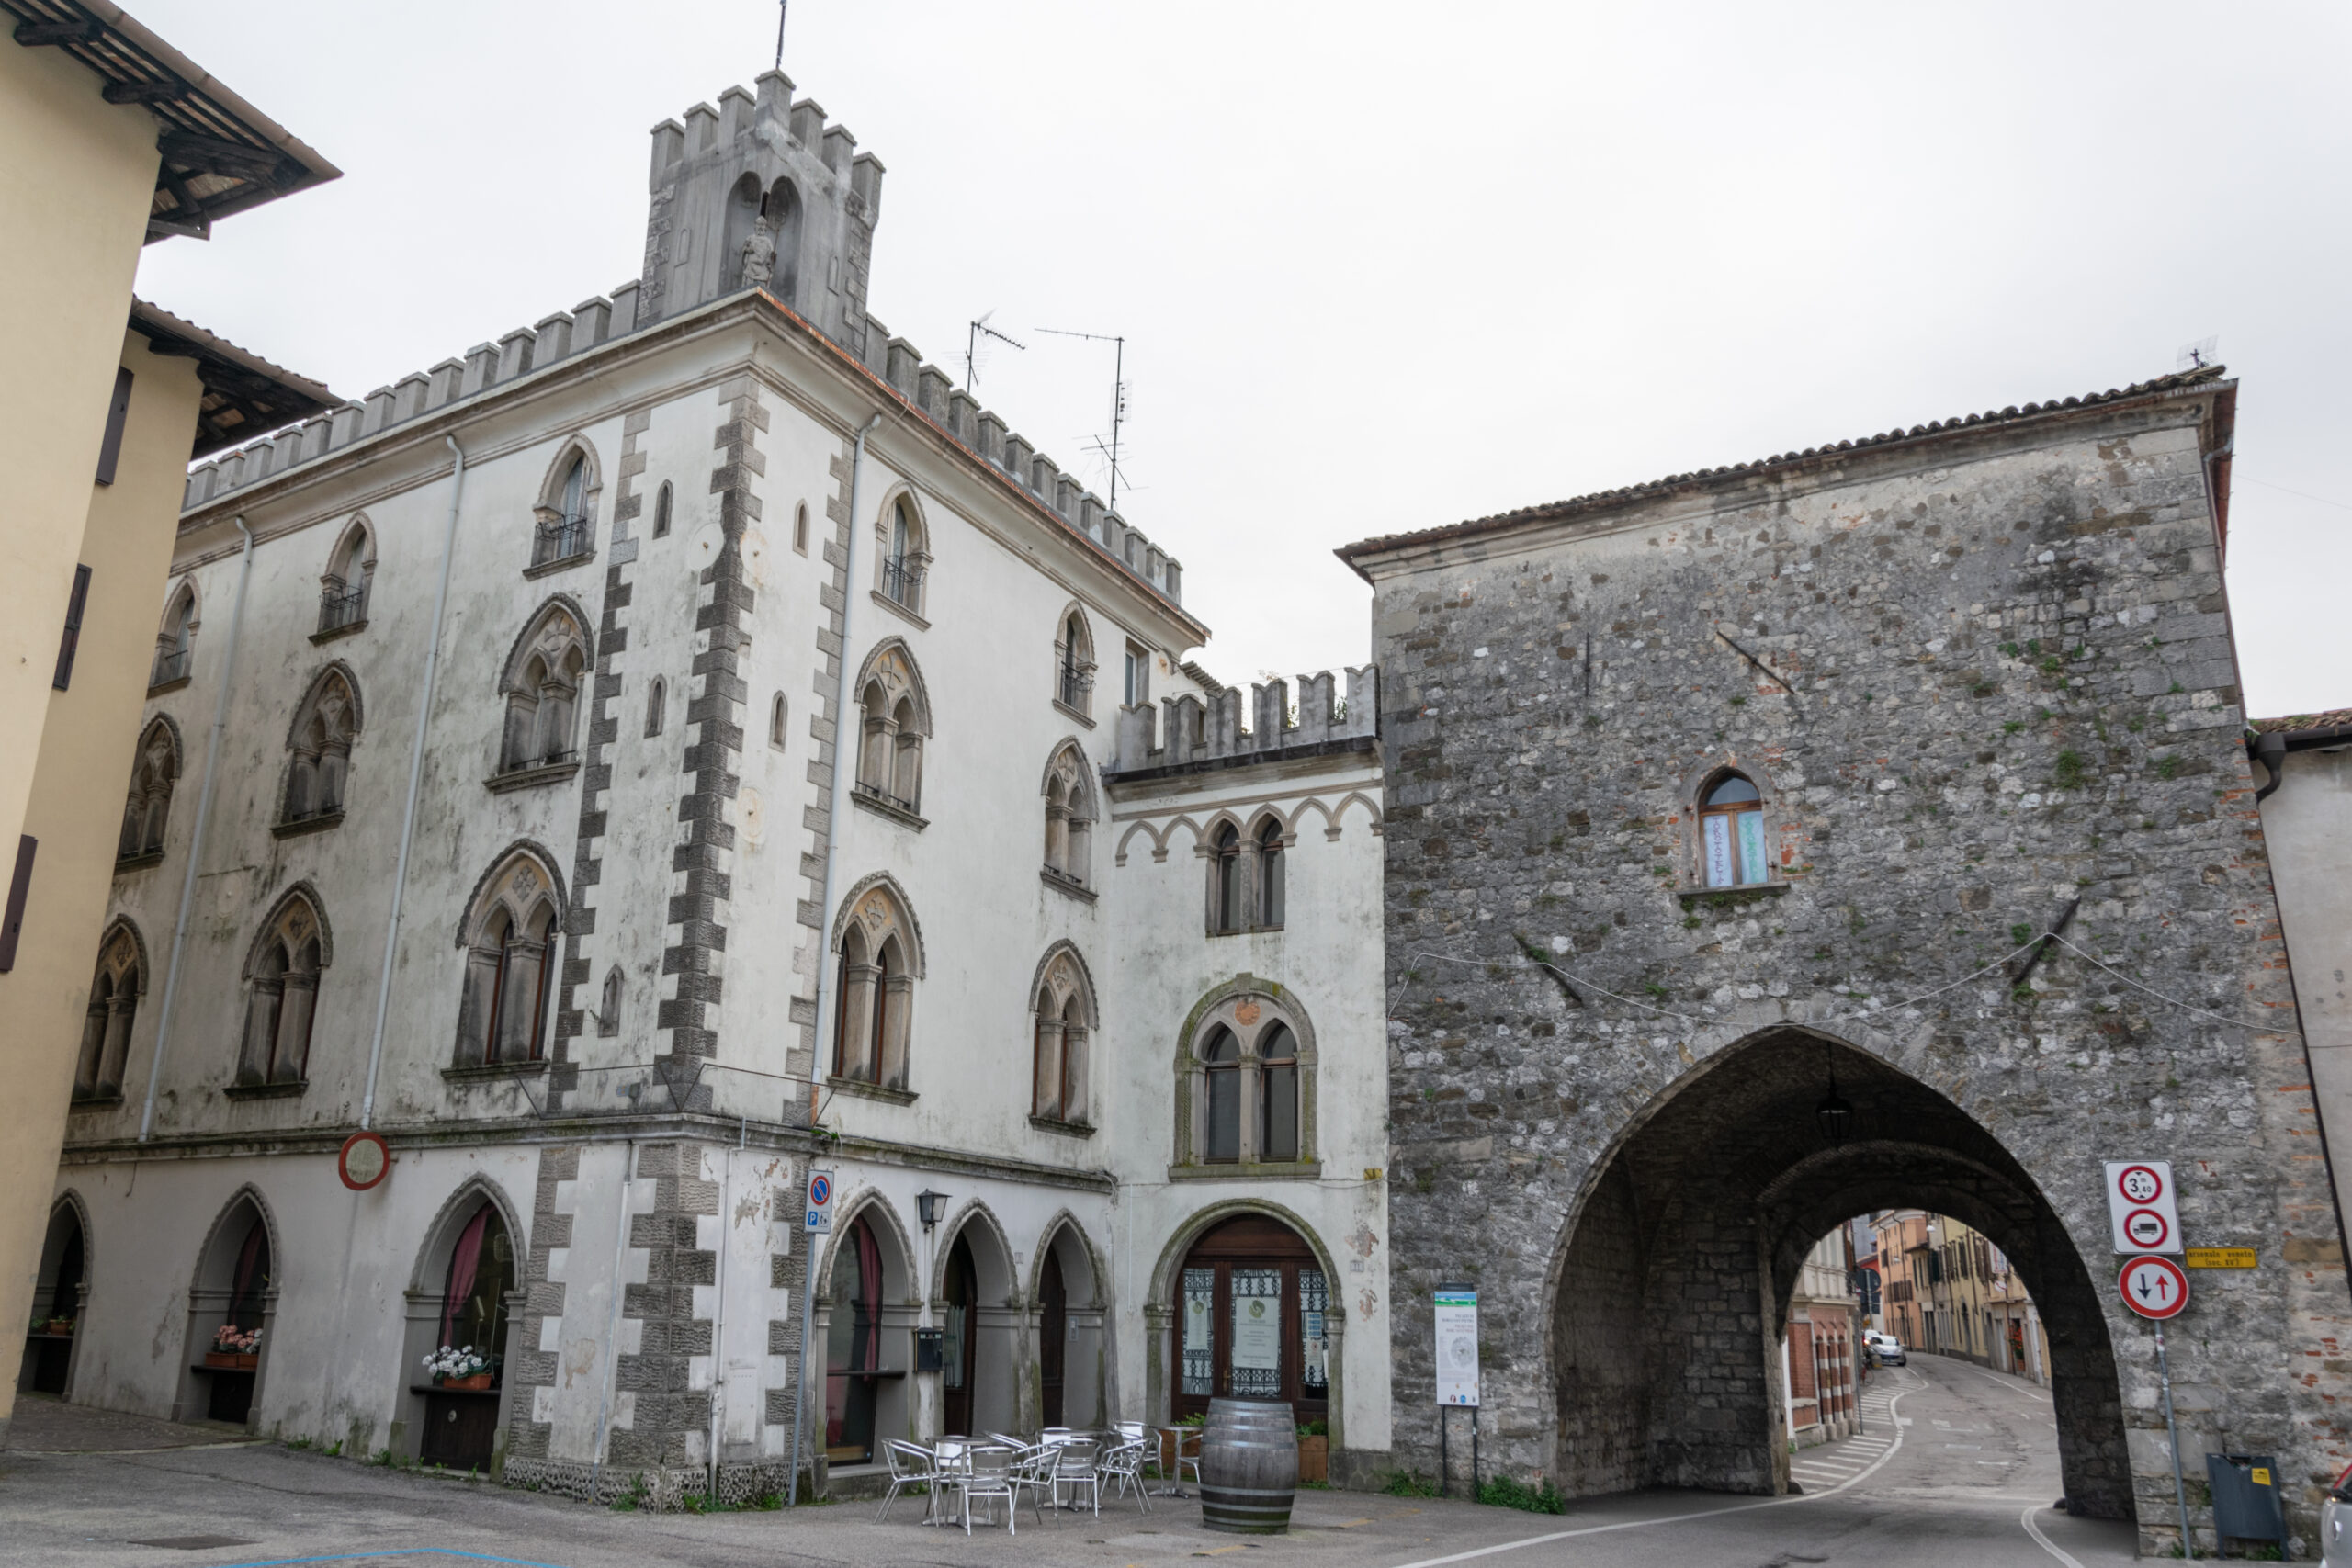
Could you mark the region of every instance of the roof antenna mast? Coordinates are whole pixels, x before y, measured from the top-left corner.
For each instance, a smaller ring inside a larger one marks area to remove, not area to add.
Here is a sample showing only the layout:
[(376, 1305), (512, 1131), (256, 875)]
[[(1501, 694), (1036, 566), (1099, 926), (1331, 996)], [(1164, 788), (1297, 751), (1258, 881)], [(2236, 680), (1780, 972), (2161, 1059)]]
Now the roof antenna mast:
[(1115, 513), (1120, 473), (1118, 457), (1120, 435), (1126, 399), (1126, 389), (1124, 379), (1124, 335), (1103, 334), (1040, 327), (1037, 332), (1091, 341), (1109, 341), (1114, 343), (1114, 379), (1109, 457), (1108, 502), (1107, 511)]
[(780, 71), (783, 50), (786, 12), (788, 8), (788, 0), (779, 0), (779, 22), (775, 55), (775, 69)]
[(1025, 352), (1025, 345), (988, 324), (995, 312), (992, 309), (968, 323), (967, 338), (966, 390), (971, 391), (977, 383), (977, 370), (983, 339), (992, 339), (1004, 343), (1018, 350)]

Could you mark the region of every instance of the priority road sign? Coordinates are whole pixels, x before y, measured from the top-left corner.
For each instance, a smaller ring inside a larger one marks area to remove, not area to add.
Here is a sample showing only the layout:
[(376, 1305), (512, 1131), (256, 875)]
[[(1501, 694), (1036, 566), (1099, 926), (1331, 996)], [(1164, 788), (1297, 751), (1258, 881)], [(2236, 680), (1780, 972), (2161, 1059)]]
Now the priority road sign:
[(812, 1169), (809, 1175), (806, 1195), (804, 1230), (812, 1233), (830, 1233), (832, 1224), (834, 1181), (834, 1172)]
[(2167, 1257), (2143, 1256), (2132, 1258), (2124, 1267), (2119, 1278), (2119, 1289), (2125, 1304), (2143, 1317), (2159, 1320), (2173, 1318), (2185, 1307), (2189, 1293), (2187, 1273)]
[(2177, 1256), (2184, 1250), (2170, 1165), (2166, 1160), (2105, 1162), (2105, 1187), (2110, 1215), (2114, 1252), (2128, 1254), (2158, 1253)]

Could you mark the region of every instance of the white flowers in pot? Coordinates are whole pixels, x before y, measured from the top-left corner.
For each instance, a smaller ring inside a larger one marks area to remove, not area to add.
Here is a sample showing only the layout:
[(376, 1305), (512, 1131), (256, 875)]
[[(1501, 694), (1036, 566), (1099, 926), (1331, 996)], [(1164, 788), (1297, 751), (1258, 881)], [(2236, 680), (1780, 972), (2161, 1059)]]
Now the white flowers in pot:
[(423, 1359), (426, 1373), (437, 1381), (454, 1381), (484, 1373), (491, 1370), (490, 1360), (470, 1347), (452, 1348), (446, 1345)]

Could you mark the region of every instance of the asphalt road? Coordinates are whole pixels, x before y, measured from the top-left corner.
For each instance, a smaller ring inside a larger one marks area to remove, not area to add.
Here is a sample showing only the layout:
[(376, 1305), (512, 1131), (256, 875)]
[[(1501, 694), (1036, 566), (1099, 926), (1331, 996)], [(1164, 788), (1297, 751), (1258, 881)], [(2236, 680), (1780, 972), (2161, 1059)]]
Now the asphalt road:
[(799, 1568), (803, 1565), (1050, 1565), (1054, 1568), (1138, 1568), (1205, 1555), (1243, 1558), (1254, 1568), (1312, 1564), (1417, 1568), (1471, 1562), (1488, 1568), (1790, 1568), (1796, 1563), (1878, 1568), (2093, 1568), (2132, 1558), (2131, 1529), (2061, 1516), (2052, 1408), (2043, 1391), (1964, 1363), (1926, 1356), (1872, 1378), (1861, 1437), (1796, 1456), (1802, 1495), (1777, 1500), (1662, 1492), (1575, 1504), (1565, 1516), (1538, 1516), (1457, 1502), (1304, 1491), (1289, 1537), (1249, 1540), (1204, 1531), (1194, 1502), (1160, 1499), (1147, 1516), (1133, 1502), (1107, 1503), (1101, 1517), (1069, 1514), (974, 1533), (922, 1527), (920, 1498), (876, 1525), (871, 1504), (703, 1517), (630, 1514), (261, 1444), (205, 1445), (220, 1434), (116, 1421), (96, 1434), (97, 1451), (42, 1451), (28, 1445), (94, 1427), (77, 1411), (19, 1423), (10, 1450), (0, 1455), (0, 1564), (65, 1568), (255, 1568), (262, 1564), (345, 1562), (363, 1568), (447, 1568), (503, 1564), (544, 1568)]

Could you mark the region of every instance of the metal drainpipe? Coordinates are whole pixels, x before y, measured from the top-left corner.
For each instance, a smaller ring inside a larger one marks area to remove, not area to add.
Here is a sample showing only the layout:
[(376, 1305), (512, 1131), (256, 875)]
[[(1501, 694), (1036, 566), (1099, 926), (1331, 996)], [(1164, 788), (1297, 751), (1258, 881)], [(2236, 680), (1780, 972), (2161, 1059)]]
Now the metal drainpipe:
[[(833, 766), (820, 908), (816, 1010), (817, 1031), (813, 1047), (809, 1106), (812, 1125), (818, 1103), (818, 1075), (813, 1058), (824, 1049), (827, 1000), (837, 1008), (840, 1000), (825, 984), (829, 967), (823, 948), (830, 927), (839, 846), (848, 803), (844, 784), (854, 767), (854, 751), (849, 745), (848, 695), (853, 676), (850, 632), (855, 575), (855, 546), (861, 526), (859, 514), (862, 478), (867, 440), (884, 417), (878, 409), (856, 434), (849, 505), (849, 526), (844, 556), (844, 589), (835, 711), (836, 719)], [(800, 1342), (796, 1369), (796, 1392), (791, 1467), (787, 1483), (788, 1502), (796, 1504), (808, 1403), (810, 1307), (817, 1273), (817, 1235), (803, 1231), (804, 1269)]]
[(359, 1122), (362, 1130), (371, 1127), (409, 858), (421, 785), (421, 774), (437, 668), (437, 655), (452, 570), (454, 547), (465, 473), (465, 453), (453, 435), (444, 436), (456, 459), (435, 609), (429, 634), (423, 687), (412, 754), (412, 762), (394, 872), (392, 895), (373, 1027), (366, 1088)]
[(237, 591), (193, 833), (173, 936), (155, 1043), (138, 1141), (149, 1141), (154, 1117), (162, 1067), (172, 1021), (183, 957), (185, 937), (215, 786), (254, 548), (252, 534), (242, 513), (232, 519), (243, 538)]

